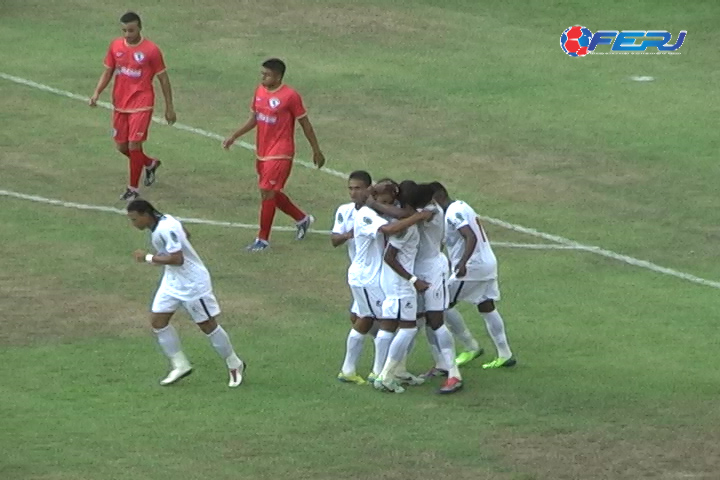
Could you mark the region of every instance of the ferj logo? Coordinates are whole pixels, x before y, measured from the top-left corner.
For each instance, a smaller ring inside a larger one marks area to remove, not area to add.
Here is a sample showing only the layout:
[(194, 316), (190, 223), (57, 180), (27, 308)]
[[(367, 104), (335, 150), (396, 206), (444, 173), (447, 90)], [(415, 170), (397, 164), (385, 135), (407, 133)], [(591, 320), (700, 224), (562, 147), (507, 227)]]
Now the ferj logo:
[[(657, 30), (646, 31), (634, 30), (627, 31), (605, 30), (600, 30), (594, 33), (584, 26), (576, 25), (566, 29), (560, 36), (560, 46), (567, 55), (574, 57), (582, 57), (591, 53), (600, 54), (679, 54), (678, 50), (683, 44), (687, 31), (680, 31), (674, 44), (671, 43), (672, 36), (670, 32)], [(601, 45), (611, 45), (610, 52), (598, 52), (595, 48)]]

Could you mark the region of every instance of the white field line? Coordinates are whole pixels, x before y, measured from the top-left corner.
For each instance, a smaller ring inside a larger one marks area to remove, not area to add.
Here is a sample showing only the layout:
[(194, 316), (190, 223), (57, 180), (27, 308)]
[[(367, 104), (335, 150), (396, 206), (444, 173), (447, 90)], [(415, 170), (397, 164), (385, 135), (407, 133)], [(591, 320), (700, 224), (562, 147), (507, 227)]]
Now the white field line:
[[(720, 282), (709, 280), (649, 262), (601, 248), (597, 246), (585, 245), (563, 237), (547, 233), (491, 217), (481, 216), (484, 221), (510, 230), (530, 235), (560, 244), (570, 249), (582, 250), (631, 265), (678, 278), (694, 283), (720, 289)], [(87, 102), (88, 97), (52, 87), (23, 78), (0, 72), (0, 78), (19, 84), (80, 101)], [(176, 122), (172, 127), (219, 141), (224, 139), (221, 135)], [(345, 179), (349, 174), (328, 168), (324, 168), (319, 171)], [(236, 145), (249, 150), (254, 150), (254, 145), (244, 142), (237, 142)], [(309, 168), (316, 168), (312, 163), (296, 159), (296, 163)], [(108, 109), (113, 109), (108, 102), (98, 102), (98, 106)], [(164, 118), (152, 117), (155, 122), (165, 124)]]
[[(96, 211), (123, 215), (127, 214), (125, 210), (113, 207), (85, 204), (65, 201), (0, 189), (0, 196), (3, 196), (72, 209)], [(176, 217), (180, 220), (186, 223), (257, 230), (258, 225), (233, 222), (219, 221), (189, 217)], [(493, 245), (501, 247), (531, 249), (556, 249), (560, 250), (569, 249), (577, 250), (577, 248), (554, 244), (533, 244), (506, 242), (494, 242)], [(272, 230), (279, 231), (295, 231), (295, 227), (274, 226)], [(311, 232), (321, 234), (329, 235), (331, 231), (325, 230), (318, 230), (312, 229)]]

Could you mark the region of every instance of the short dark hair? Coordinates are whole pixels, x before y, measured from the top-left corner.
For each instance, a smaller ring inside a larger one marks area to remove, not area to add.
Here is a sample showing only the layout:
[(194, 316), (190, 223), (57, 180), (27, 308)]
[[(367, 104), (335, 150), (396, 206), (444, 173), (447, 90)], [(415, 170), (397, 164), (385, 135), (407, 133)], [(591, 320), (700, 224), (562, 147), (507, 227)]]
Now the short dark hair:
[(415, 189), (414, 194), (410, 200), (410, 205), (414, 208), (423, 208), (429, 204), (430, 204), (434, 197), (435, 191), (431, 184), (419, 184)]
[(447, 197), (448, 196), (448, 192), (446, 188), (439, 182), (435, 181), (436, 182), (431, 182), (429, 185), (433, 190), (435, 194), (440, 193)]
[(286, 66), (284, 62), (277, 58), (271, 58), (262, 63), (262, 67), (266, 68), (278, 74), (282, 77), (284, 76), (286, 70)]
[(358, 180), (363, 182), (368, 187), (372, 185), (372, 180), (371, 175), (366, 171), (362, 170), (358, 170), (352, 172), (349, 176), (348, 180)]
[(146, 200), (141, 199), (137, 199), (130, 202), (127, 206), (127, 212), (136, 212), (140, 214), (147, 214), (152, 215), (158, 217), (163, 215), (150, 203)]
[(403, 180), (399, 185), (399, 190), (398, 199), (401, 205), (405, 206), (408, 205), (412, 206), (413, 200), (416, 194), (417, 187), (418, 187), (417, 183), (411, 180)]
[(142, 27), (141, 23), (141, 19), (139, 15), (135, 12), (129, 11), (122, 15), (120, 19), (120, 22), (124, 24), (135, 22), (137, 22), (138, 26), (138, 27)]

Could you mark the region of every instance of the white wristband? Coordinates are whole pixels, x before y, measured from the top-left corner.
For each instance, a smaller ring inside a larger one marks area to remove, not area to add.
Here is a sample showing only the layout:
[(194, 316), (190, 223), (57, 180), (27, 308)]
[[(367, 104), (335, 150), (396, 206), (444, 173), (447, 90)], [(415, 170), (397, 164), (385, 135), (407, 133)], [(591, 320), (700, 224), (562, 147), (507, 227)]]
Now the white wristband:
[(153, 259), (154, 255), (150, 254), (148, 254), (145, 256), (145, 260), (148, 264), (152, 264), (153, 263)]
[(409, 280), (410, 283), (414, 285), (417, 281), (418, 279), (417, 277), (413, 275)]

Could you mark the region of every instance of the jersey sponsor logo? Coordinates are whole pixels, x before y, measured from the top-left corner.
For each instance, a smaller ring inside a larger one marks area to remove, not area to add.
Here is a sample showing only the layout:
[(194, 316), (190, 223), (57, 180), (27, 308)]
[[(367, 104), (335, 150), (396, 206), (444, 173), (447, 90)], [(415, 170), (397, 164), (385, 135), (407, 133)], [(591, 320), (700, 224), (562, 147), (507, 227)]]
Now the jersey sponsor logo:
[(281, 103), (279, 99), (275, 97), (271, 97), (269, 101), (269, 106), (274, 109), (276, 109), (280, 104)]
[(141, 52), (134, 52), (133, 54), (133, 58), (134, 58), (136, 62), (141, 63), (145, 59), (145, 55)]
[(120, 51), (119, 51), (115, 53), (115, 56), (118, 57), (118, 58), (123, 56), (124, 52)]
[(256, 113), (256, 120), (260, 122), (271, 124), (276, 124), (278, 119), (276, 116), (268, 115), (261, 113)]
[(121, 67), (117, 69), (116, 70), (116, 74), (119, 75), (124, 75), (133, 78), (140, 78), (142, 75), (142, 71), (138, 69), (133, 69), (125, 67)]

